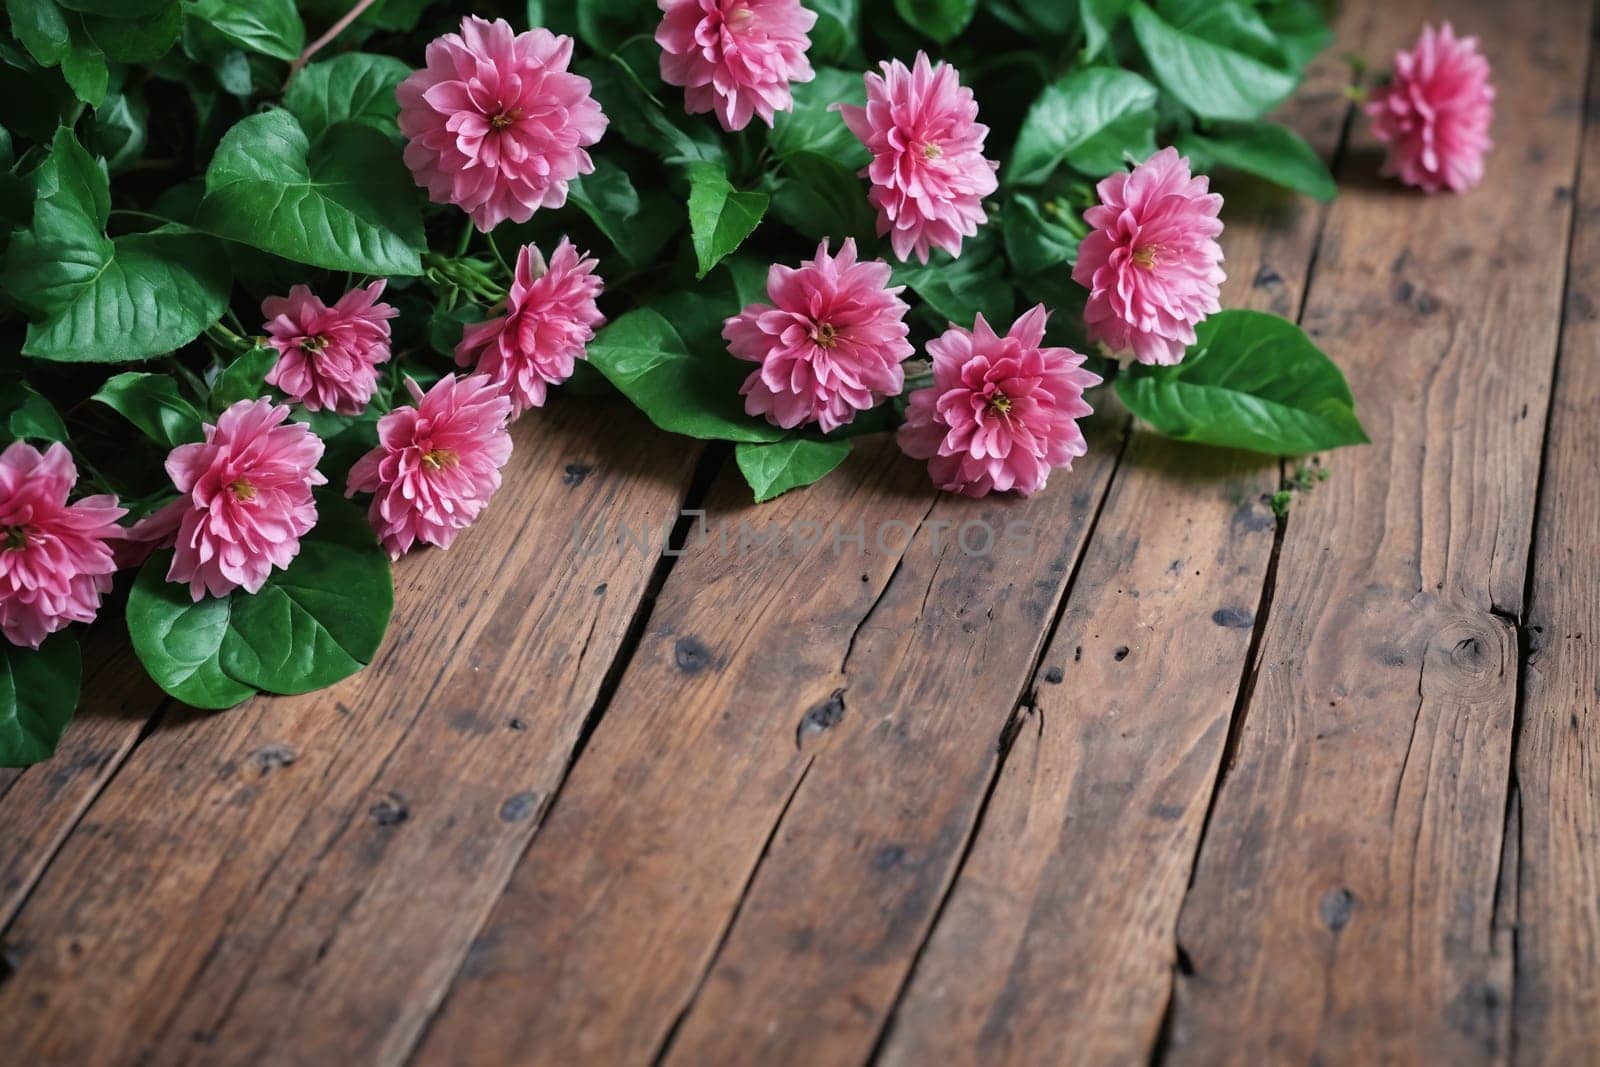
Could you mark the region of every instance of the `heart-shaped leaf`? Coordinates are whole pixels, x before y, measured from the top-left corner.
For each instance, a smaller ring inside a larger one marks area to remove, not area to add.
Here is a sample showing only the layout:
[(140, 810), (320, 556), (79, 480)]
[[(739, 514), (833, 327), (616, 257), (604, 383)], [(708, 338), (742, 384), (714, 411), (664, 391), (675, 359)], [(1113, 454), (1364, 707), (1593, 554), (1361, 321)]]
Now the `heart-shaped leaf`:
[(420, 274), (420, 253), (425, 246), (416, 192), (395, 145), (374, 128), (346, 122), (327, 129), (314, 147), (289, 111), (276, 109), (243, 119), (232, 127), (219, 146), (206, 173), (206, 194), (198, 210), (197, 224), (213, 233), (301, 263), (363, 274)]
[(325, 687), (361, 669), (377, 652), (393, 605), (389, 563), (358, 508), (332, 493), (318, 493), (318, 525), (302, 539), (299, 554), (289, 568), (274, 572), (256, 596), (237, 591), (225, 597), (192, 601), (187, 586), (165, 581), (172, 553), (159, 553), (143, 566), (128, 597), (127, 619), (136, 652), (153, 679), (169, 694), (192, 705), (207, 708), (229, 708), (259, 691), (297, 693)]
[(1233, 310), (1216, 313), (1196, 328), (1197, 342), (1176, 366), (1134, 365), (1130, 373), (1116, 378), (1115, 390), (1129, 410), (1163, 434), (1174, 439), (1280, 455), (1296, 455), (1369, 441), (1355, 414), (1353, 398), (1342, 372), (1296, 325), (1278, 317), (1254, 311)]
[(76, 638), (69, 632), (58, 632), (48, 637), (37, 651), (16, 646), (0, 637), (0, 766), (18, 767), (36, 763), (51, 756), (76, 707), (81, 683), (81, 656)]
[(687, 166), (690, 185), (689, 212), (692, 238), (698, 264), (697, 277), (703, 278), (718, 261), (738, 247), (758, 225), (769, 204), (769, 196), (761, 192), (735, 190), (728, 179), (725, 167), (721, 163), (695, 162)]
[(847, 440), (821, 441), (797, 437), (766, 444), (742, 443), (735, 447), (736, 462), (747, 483), (753, 491), (756, 504), (766, 502), (792, 489), (814, 483), (836, 468), (849, 454), (852, 444)]

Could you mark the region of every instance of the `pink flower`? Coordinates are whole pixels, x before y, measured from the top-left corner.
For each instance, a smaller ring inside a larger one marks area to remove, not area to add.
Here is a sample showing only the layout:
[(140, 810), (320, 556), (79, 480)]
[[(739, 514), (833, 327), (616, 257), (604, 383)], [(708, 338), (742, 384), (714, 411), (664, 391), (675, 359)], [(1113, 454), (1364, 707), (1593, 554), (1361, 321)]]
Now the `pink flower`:
[(1489, 82), (1490, 64), (1478, 51), (1476, 37), (1457, 38), (1448, 21), (1439, 30), (1425, 24), (1413, 50), (1397, 52), (1393, 80), (1373, 92), (1365, 107), (1375, 135), (1390, 146), (1382, 171), (1431, 194), (1446, 189), (1460, 193), (1480, 183), (1484, 172), (1484, 155), (1492, 145), (1489, 135), (1495, 92)]
[(666, 83), (685, 88), (686, 110), (692, 114), (713, 111), (724, 131), (742, 130), (756, 114), (770, 127), (776, 110), (792, 110), (791, 83), (810, 81), (815, 76), (805, 54), (810, 44), (807, 34), (817, 19), (815, 13), (801, 6), (799, 0), (657, 0), (664, 15), (654, 37), (662, 49), (659, 72)]
[(69, 505), (68, 498), (77, 481), (77, 471), (67, 447), (55, 442), (42, 454), (26, 442), (15, 441), (0, 454), (0, 633), (14, 645), (37, 649), (48, 635), (74, 622), (93, 622), (104, 593), (110, 590), (115, 566), (111, 544), (119, 535), (117, 520), (126, 513), (112, 495), (90, 496)]
[(934, 385), (912, 392), (904, 424), (898, 432), (898, 444), (910, 457), (928, 460), (931, 477), (940, 489), (976, 497), (1013, 488), (1025, 496), (1044, 488), (1051, 468), (1070, 469), (1072, 459), (1086, 453), (1086, 442), (1075, 420), (1092, 413), (1082, 394), (1101, 379), (1081, 367), (1085, 357), (1065, 348), (1040, 348), (1049, 314), (1039, 304), (1019, 318), (1006, 336), (998, 336), (980, 314), (972, 331), (954, 326), (927, 346), (933, 361)]
[(279, 352), (279, 357), (265, 379), (311, 411), (328, 410), (347, 415), (358, 415), (370, 401), (377, 385), (377, 366), (390, 359), (388, 320), (399, 313), (392, 306), (375, 302), (385, 289), (385, 280), (377, 280), (363, 289), (350, 290), (330, 309), (304, 285), (294, 285), (287, 297), (268, 297), (262, 305), (268, 344)]
[(454, 355), (460, 366), (476, 365), (477, 373), (488, 375), (511, 398), (513, 418), (546, 402), (547, 385), (561, 383), (572, 375), (576, 359), (586, 358), (586, 346), (605, 319), (595, 304), (604, 284), (595, 272), (597, 260), (581, 255), (565, 237), (554, 251), (548, 269), (536, 246), (526, 245), (518, 254), (514, 279), (507, 298), (507, 314), (466, 327)]
[(913, 353), (904, 319), (909, 306), (897, 296), (904, 287), (889, 287), (890, 267), (881, 261), (858, 262), (854, 239), (845, 240), (837, 257), (829, 257), (827, 239), (819, 245), (815, 259), (795, 269), (773, 264), (766, 287), (773, 304), (751, 304), (725, 322), (723, 333), (734, 356), (762, 365), (749, 375), (740, 391), (748, 414), (761, 415), (784, 429), (816, 421), (825, 433), (851, 421), (857, 411), (868, 409), (903, 390), (902, 361)]
[(960, 85), (958, 71), (946, 62), (932, 67), (926, 53), (918, 52), (911, 70), (898, 60), (882, 63), (883, 76), (866, 73), (867, 106), (835, 104), (848, 127), (873, 153), (873, 161), (861, 173), (873, 182), (869, 200), (879, 210), (877, 233), (889, 235), (895, 255), (904, 262), (913, 251), (924, 264), (933, 245), (959, 257), (963, 237), (972, 237), (987, 218), (981, 200), (995, 191), (997, 164), (982, 155), (988, 127), (976, 122), (978, 110), (972, 91)]
[(507, 21), (465, 17), (459, 34), (445, 34), (426, 46), (426, 65), (397, 86), (400, 130), (409, 140), (403, 156), (418, 185), (426, 187), (433, 202), (455, 204), (468, 212), (478, 229), (486, 232), (505, 219), (524, 223), (539, 208), (564, 205), (569, 181), (580, 173), (591, 173), (594, 167), (584, 147), (598, 142), (608, 121), (590, 94), (590, 81), (567, 71), (574, 42), (540, 28), (516, 35)]
[(1188, 161), (1168, 146), (1128, 173), (1112, 174), (1097, 186), (1101, 203), (1084, 213), (1092, 231), (1081, 244), (1072, 278), (1091, 291), (1084, 311), (1089, 337), (1120, 353), (1130, 351), (1139, 363), (1167, 365), (1178, 363), (1195, 339), (1194, 326), (1219, 308), (1219, 288), (1224, 279), (1221, 248), (1215, 239), (1224, 228), (1218, 217), (1223, 197), (1209, 192), (1207, 177), (1191, 177)]
[(379, 446), (357, 462), (349, 474), (346, 496), (365, 491), (374, 494), (368, 518), (392, 558), (398, 559), (418, 541), (447, 549), (459, 531), (473, 523), (501, 484), (500, 468), (508, 461), (513, 446), (506, 426), (512, 404), (498, 385), (485, 375), (460, 378), (447, 374), (424, 395), (414, 381), (406, 380), (417, 406), (395, 408), (378, 422)]
[(166, 580), (188, 584), (193, 601), (208, 595), (221, 597), (240, 587), (252, 594), (258, 592), (274, 568), (286, 568), (299, 552), (299, 539), (316, 524), (317, 514), (311, 490), (327, 481), (315, 467), (323, 455), (323, 443), (304, 424), (288, 422), (291, 408), (261, 399), (237, 401), (204, 429), (205, 441), (173, 448), (165, 468), (182, 497), (136, 525), (128, 536), (136, 546), (157, 543), (175, 529), (175, 552)]

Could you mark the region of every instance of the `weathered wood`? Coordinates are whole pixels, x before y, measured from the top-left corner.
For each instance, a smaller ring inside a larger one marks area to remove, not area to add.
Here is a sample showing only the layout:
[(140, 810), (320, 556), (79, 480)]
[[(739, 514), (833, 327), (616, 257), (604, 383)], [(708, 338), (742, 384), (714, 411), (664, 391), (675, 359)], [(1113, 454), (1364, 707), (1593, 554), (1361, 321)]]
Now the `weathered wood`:
[(1520, 826), (1517, 875), (1512, 887), (1516, 912), (1515, 1052), (1518, 1062), (1555, 1064), (1600, 1063), (1600, 772), (1600, 484), (1600, 252), (1600, 67), (1592, 69), (1561, 350), (1555, 381), (1530, 576), (1521, 721), (1515, 766), (1519, 806), (1513, 832)]
[(0, 931), (10, 922), (64, 840), (133, 747), (141, 731), (168, 699), (139, 669), (121, 625), (108, 622), (93, 629), (83, 642), (84, 678), (80, 706), (51, 759), (33, 767), (0, 772), (0, 802)]
[[(1274, 540), (1275, 521), (1265, 499), (1278, 486), (1279, 464), (1256, 457), (1181, 445), (1136, 431), (1034, 684), (1034, 699), (1003, 768), (966, 863), (919, 961), (884, 1044), (883, 1062), (1131, 1062), (1145, 1057), (1154, 1043), (1171, 989), (1176, 923), (1244, 669)], [(1292, 317), (1298, 312), (1324, 211), (1314, 202), (1237, 184), (1226, 189), (1227, 306), (1259, 307)], [(1284, 120), (1298, 127), (1331, 159), (1344, 123), (1343, 63), (1331, 57), (1317, 66)]]
[[(415, 1039), (534, 828), (634, 615), (690, 478), (696, 448), (668, 448), (640, 417), (582, 401), (559, 404), (521, 420), (504, 486), (480, 523), (447, 552), (424, 552), (397, 567), (397, 609), (390, 640), (369, 669), (320, 694), (254, 701), (229, 713), (185, 716), (147, 738), (84, 818), (5, 937), (14, 973), (0, 988), (0, 1046), (21, 1062), (202, 1059), (396, 1062)], [(653, 551), (577, 553), (573, 524), (589, 531), (601, 518), (655, 530)]]
[[(1116, 458), (1115, 435), (1100, 429), (1088, 458), (1029, 502), (934, 499), (922, 470), (883, 440), (826, 483), (753, 512), (736, 488), (719, 494), (714, 519), (788, 525), (807, 520), (866, 532), (867, 557), (819, 548), (774, 559), (693, 550), (673, 571), (615, 699), (491, 920), (418, 1055), (421, 1063), (527, 1056), (542, 1061), (634, 1062), (656, 1053), (704, 980), (710, 1002), (738, 995), (736, 1013), (710, 1008), (741, 1058), (757, 1058), (794, 1037), (777, 1026), (809, 1014), (814, 1039), (844, 1023), (854, 988), (868, 989), (886, 1006), (899, 980), (893, 966), (865, 967), (871, 938), (907, 962), (947, 880), (992, 772), (998, 738), (1028, 673)], [(785, 1004), (764, 992), (780, 967), (805, 965), (804, 985), (813, 985), (830, 952), (859, 938), (832, 966), (851, 980), (819, 1002)], [(1037, 537), (1037, 552), (979, 557), (960, 549), (960, 524), (981, 520), (1001, 536), (1007, 523), (1025, 523)], [(760, 956), (782, 939), (788, 951), (741, 994), (721, 963), (703, 980), (726, 936), (725, 958)], [(752, 916), (784, 921), (806, 899), (836, 901), (828, 922), (793, 929), (749, 925)], [(700, 1046), (700, 1023), (692, 1013), (682, 1026), (681, 1054), (711, 1062), (730, 1053), (719, 1032), (715, 1049)], [(865, 1054), (873, 1031), (856, 1027), (837, 1037)]]
[(1495, 68), (1498, 143), (1484, 186), (1465, 197), (1424, 197), (1377, 178), (1378, 150), (1361, 128), (1323, 239), (1304, 321), (1348, 371), (1374, 445), (1337, 454), (1332, 480), (1296, 506), (1287, 527), (1255, 685), (1180, 918), (1179, 942), (1190, 963), (1178, 974), (1167, 1051), (1178, 1062), (1496, 1061), (1507, 1056), (1510, 960), (1495, 923), (1517, 675), (1514, 617), (1521, 605), (1568, 233), (1591, 2), (1568, 0), (1543, 4), (1536, 19), (1520, 6), (1482, 0), (1429, 10), (1371, 1), (1366, 50), (1379, 55), (1412, 40), (1420, 18), (1450, 16), (1459, 31), (1478, 34)]

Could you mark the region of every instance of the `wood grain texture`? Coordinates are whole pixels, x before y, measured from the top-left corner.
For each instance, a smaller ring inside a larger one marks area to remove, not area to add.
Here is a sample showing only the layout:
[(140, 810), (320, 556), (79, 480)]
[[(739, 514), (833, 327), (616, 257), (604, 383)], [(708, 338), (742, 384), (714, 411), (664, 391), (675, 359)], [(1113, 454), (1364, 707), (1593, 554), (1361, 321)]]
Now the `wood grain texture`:
[[(866, 525), (868, 556), (824, 550), (766, 560), (692, 551), (671, 573), (638, 656), (420, 1051), (419, 1062), (492, 1061), (514, 1054), (540, 1061), (634, 1062), (656, 1054), (704, 983), (712, 1032), (702, 1032), (697, 1006), (684, 1021), (675, 1054), (705, 1062), (794, 1052), (803, 1025), (808, 1059), (869, 1049), (875, 1026), (853, 1017), (858, 995), (886, 1007), (940, 895), (991, 774), (999, 740), (1115, 460), (1115, 443), (1098, 433), (1090, 458), (1027, 504), (934, 499), (922, 469), (881, 441), (824, 483), (754, 513), (723, 491), (712, 514), (726, 521)], [(1037, 553), (968, 557), (959, 547), (961, 525), (978, 519), (1000, 532), (1008, 522), (1027, 523), (1039, 538)], [(819, 989), (829, 973), (850, 979), (814, 1000), (791, 991)], [(753, 957), (762, 965), (740, 984), (739, 967)]]
[(1600, 480), (1600, 257), (1600, 70), (1592, 70), (1562, 345), (1554, 387), (1530, 578), (1522, 714), (1515, 766), (1519, 808), (1511, 830), (1520, 830), (1516, 881), (1516, 1060), (1527, 1063), (1566, 1064), (1600, 1062), (1600, 847)]
[[(447, 552), (424, 552), (397, 567), (397, 609), (389, 639), (371, 668), (319, 694), (257, 700), (225, 714), (175, 716), (146, 740), (84, 818), (5, 937), (15, 973), (0, 988), (0, 1044), (22, 1061), (397, 1062), (411, 1045), (536, 825), (646, 587), (661, 550), (577, 554), (573, 531), (605, 517), (670, 530), (698, 449), (666, 448), (642, 418), (587, 403), (566, 403), (520, 421), (504, 485), (480, 523)], [(593, 433), (598, 418), (615, 432)]]
[(1180, 919), (1179, 942), (1191, 965), (1178, 975), (1167, 1051), (1174, 1062), (1499, 1061), (1508, 1053), (1511, 958), (1495, 919), (1519, 655), (1512, 617), (1520, 609), (1563, 276), (1592, 4), (1585, 0), (1543, 4), (1535, 20), (1522, 7), (1485, 0), (1440, 6), (1372, 3), (1344, 5), (1374, 55), (1412, 40), (1420, 18), (1450, 16), (1459, 31), (1481, 35), (1499, 87), (1496, 146), (1484, 185), (1465, 198), (1419, 196), (1377, 178), (1377, 146), (1358, 138), (1327, 225), (1305, 315), (1308, 330), (1346, 367), (1375, 445), (1337, 453), (1332, 480), (1294, 508), (1287, 527), (1256, 683)]
[(140, 669), (121, 626), (107, 624), (92, 630), (83, 640), (84, 679), (79, 707), (51, 759), (28, 768), (0, 771), (0, 821), (0, 931), (10, 922), (67, 836), (136, 743), (140, 733), (168, 700)]
[[(1149, 1055), (1172, 988), (1176, 924), (1244, 670), (1274, 541), (1275, 521), (1265, 499), (1279, 486), (1279, 463), (1243, 454), (1185, 446), (1136, 430), (1033, 686), (1033, 704), (1004, 765), (971, 852), (894, 1015), (881, 1060), (889, 1064), (954, 1063), (1132, 1062)], [(1223, 304), (1297, 315), (1325, 210), (1314, 202), (1239, 182), (1228, 189), (1223, 241), (1230, 275)], [(1343, 64), (1332, 58), (1319, 63), (1284, 118), (1331, 159), (1344, 124)]]

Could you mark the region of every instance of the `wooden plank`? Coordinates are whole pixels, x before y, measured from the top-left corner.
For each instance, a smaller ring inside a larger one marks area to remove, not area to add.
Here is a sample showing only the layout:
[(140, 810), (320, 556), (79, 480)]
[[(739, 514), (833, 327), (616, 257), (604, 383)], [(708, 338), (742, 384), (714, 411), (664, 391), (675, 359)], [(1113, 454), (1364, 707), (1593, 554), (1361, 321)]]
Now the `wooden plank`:
[[(1586, 125), (1561, 349), (1552, 399), (1529, 586), (1522, 712), (1515, 767), (1520, 835), (1514, 895), (1516, 912), (1516, 1060), (1529, 1063), (1568, 1064), (1600, 1062), (1600, 832), (1600, 549), (1595, 538), (1600, 508), (1600, 341), (1600, 119), (1591, 106)], [(1600, 66), (1592, 65), (1588, 100), (1600, 100)]]
[(1336, 455), (1332, 480), (1296, 507), (1286, 530), (1253, 693), (1179, 921), (1181, 953), (1167, 1052), (1179, 1062), (1449, 1062), (1505, 1059), (1509, 1037), (1510, 959), (1495, 922), (1518, 667), (1514, 617), (1521, 606), (1569, 225), (1591, 2), (1554, 0), (1529, 19), (1526, 8), (1490, 0), (1434, 5), (1368, 3), (1346, 6), (1372, 25), (1363, 38), (1374, 55), (1413, 40), (1420, 19), (1450, 17), (1459, 31), (1480, 36), (1496, 72), (1498, 142), (1484, 186), (1464, 197), (1424, 197), (1377, 176), (1378, 150), (1362, 129), (1329, 218), (1305, 315), (1306, 326), (1347, 369), (1375, 444)]
[[(697, 448), (670, 448), (636, 415), (586, 402), (560, 403), (520, 421), (504, 486), (480, 523), (448, 552), (424, 552), (399, 566), (396, 620), (379, 658), (369, 669), (320, 694), (258, 700), (226, 714), (184, 716), (143, 743), (68, 841), (5, 938), (15, 973), (0, 988), (0, 1043), (23, 1062), (264, 1058), (393, 1062), (413, 1040), (534, 828), (642, 598), (689, 480)], [(602, 518), (651, 525), (655, 550), (583, 554), (574, 547), (574, 524), (588, 531)]]
[[(725, 486), (711, 514), (725, 523), (812, 522), (866, 531), (867, 555), (821, 547), (776, 558), (694, 551), (674, 569), (614, 701), (487, 926), (418, 1054), (419, 1063), (505, 1060), (637, 1062), (657, 1054), (699, 986), (738, 910), (727, 951), (741, 954), (746, 917), (791, 907), (807, 893), (831, 893), (829, 878), (849, 878), (839, 892), (868, 892), (859, 923), (836, 911), (837, 927), (792, 931), (791, 951), (815, 959), (851, 931), (872, 928), (906, 957), (938, 898), (991, 775), (998, 739), (1026, 678), (1115, 462), (1120, 416), (1096, 430), (1089, 457), (1029, 502), (934, 499), (923, 470), (882, 440), (820, 486), (753, 510), (736, 487)], [(961, 524), (981, 522), (1001, 535), (1008, 522), (1023, 522), (1037, 535), (1037, 552), (967, 556), (959, 547)], [(820, 1036), (850, 1011), (844, 989), (813, 1007), (812, 1032)], [(721, 1021), (745, 1037), (782, 1006), (765, 1000)], [(888, 992), (898, 979), (869, 965), (853, 976)], [(877, 840), (883, 821), (895, 824), (893, 843), (860, 854), (851, 843)], [(765, 1041), (739, 1047), (737, 1059), (761, 1058)], [(706, 996), (727, 981), (719, 965)]]
[(64, 840), (134, 746), (142, 730), (168, 700), (137, 665), (122, 625), (108, 622), (92, 630), (83, 640), (84, 679), (79, 708), (51, 760), (26, 768), (0, 772), (0, 815), (0, 928), (10, 922)]
[[(1269, 568), (1276, 524), (1265, 499), (1278, 487), (1279, 464), (1239, 453), (1193, 448), (1136, 431), (1033, 686), (1034, 699), (1001, 772), (972, 849), (916, 967), (883, 1045), (882, 1062), (1129, 1062), (1145, 1058), (1154, 1044), (1170, 993), (1177, 919), (1228, 732)], [(1237, 182), (1225, 192), (1226, 306), (1254, 307), (1293, 317), (1298, 311), (1325, 212), (1317, 203)], [(1331, 159), (1344, 124), (1342, 43), (1315, 67), (1292, 107), (1282, 116)]]

